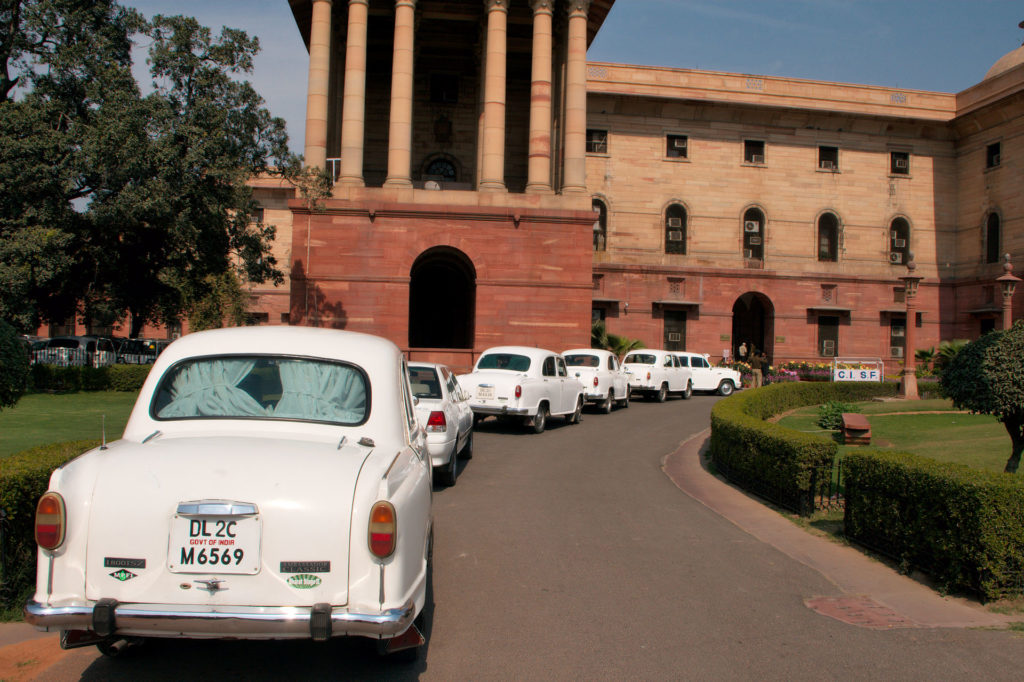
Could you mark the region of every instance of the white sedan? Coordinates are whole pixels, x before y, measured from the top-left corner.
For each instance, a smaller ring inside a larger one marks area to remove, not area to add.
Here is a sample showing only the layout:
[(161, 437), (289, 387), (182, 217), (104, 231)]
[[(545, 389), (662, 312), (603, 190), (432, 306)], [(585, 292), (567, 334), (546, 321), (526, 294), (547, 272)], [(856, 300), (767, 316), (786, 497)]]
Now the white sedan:
[(477, 420), (490, 416), (519, 418), (536, 433), (544, 432), (549, 415), (563, 416), (568, 424), (580, 422), (584, 399), (582, 387), (575, 376), (569, 376), (563, 357), (551, 351), (524, 346), (504, 346), (487, 349), (478, 359), (472, 373), (460, 377), (460, 383), (470, 394), (470, 405)]
[(474, 415), (468, 404), (468, 396), (462, 389), (452, 371), (445, 365), (432, 363), (410, 362), (409, 371), (413, 394), (417, 400), (416, 409), (420, 425), (426, 430), (426, 444), (434, 469), (435, 480), (446, 486), (455, 486), (457, 475), (457, 464), (459, 456), (468, 459), (472, 457)]
[(659, 402), (664, 402), (670, 393), (676, 393), (685, 399), (691, 398), (693, 387), (690, 368), (682, 366), (679, 358), (672, 352), (661, 349), (643, 349), (628, 353), (623, 362), (623, 367), (629, 375), (629, 385), (632, 392), (640, 393)]
[(740, 372), (729, 368), (713, 366), (710, 362), (708, 354), (701, 354), (685, 352), (675, 352), (682, 365), (690, 368), (694, 391), (716, 391), (723, 396), (728, 396), (742, 386)]
[(566, 350), (562, 354), (568, 367), (569, 373), (575, 375), (583, 386), (586, 401), (597, 404), (603, 413), (610, 413), (615, 402), (625, 408), (629, 406), (629, 395), (628, 376), (621, 367), (615, 354), (606, 350), (587, 348)]
[(37, 590), (25, 608), (25, 620), (43, 631), (60, 631), (63, 648), (95, 644), (109, 656), (144, 638), (327, 639), (348, 634), (378, 639), (381, 651), (414, 658), (423, 641), (418, 622), (426, 601), (432, 542), (431, 469), (422, 428), (418, 424), (405, 360), (394, 343), (374, 336), (334, 330), (296, 327), (254, 327), (206, 331), (184, 336), (161, 353), (140, 392), (122, 438), (85, 453), (54, 472), (36, 513)]

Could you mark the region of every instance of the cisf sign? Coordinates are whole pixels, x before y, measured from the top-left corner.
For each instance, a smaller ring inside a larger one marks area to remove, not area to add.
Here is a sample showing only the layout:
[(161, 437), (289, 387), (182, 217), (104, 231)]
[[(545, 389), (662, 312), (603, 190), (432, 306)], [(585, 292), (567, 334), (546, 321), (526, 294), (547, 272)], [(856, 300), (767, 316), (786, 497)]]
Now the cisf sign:
[(866, 369), (862, 368), (854, 369), (844, 369), (836, 368), (834, 371), (833, 381), (851, 381), (878, 382), (882, 382), (882, 372), (878, 369)]

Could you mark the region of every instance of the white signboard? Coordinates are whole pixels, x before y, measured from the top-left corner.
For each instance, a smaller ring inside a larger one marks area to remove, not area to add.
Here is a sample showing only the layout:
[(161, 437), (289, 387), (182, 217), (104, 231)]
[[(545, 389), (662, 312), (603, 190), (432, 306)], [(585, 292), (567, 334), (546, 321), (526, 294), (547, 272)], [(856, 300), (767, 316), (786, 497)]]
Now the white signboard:
[(851, 381), (882, 382), (882, 373), (881, 369), (867, 368), (847, 369), (837, 368), (834, 371), (833, 381)]

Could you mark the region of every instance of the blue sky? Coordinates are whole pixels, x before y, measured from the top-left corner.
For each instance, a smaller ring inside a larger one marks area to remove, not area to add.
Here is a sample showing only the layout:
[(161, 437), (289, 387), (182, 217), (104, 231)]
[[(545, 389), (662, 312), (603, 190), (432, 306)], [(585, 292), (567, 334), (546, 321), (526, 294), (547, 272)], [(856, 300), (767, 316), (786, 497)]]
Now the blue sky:
[[(1017, 25), (1024, 17), (1024, 4), (1019, 0), (617, 0), (588, 54), (589, 60), (710, 70), (878, 85), (904, 89), (956, 92), (976, 84), (999, 57), (1021, 45), (1024, 33)], [(302, 152), (307, 55), (286, 0), (122, 0), (146, 14), (187, 14), (217, 31), (224, 24), (260, 37), (262, 49), (250, 78), (273, 114), (287, 119), (292, 149)]]

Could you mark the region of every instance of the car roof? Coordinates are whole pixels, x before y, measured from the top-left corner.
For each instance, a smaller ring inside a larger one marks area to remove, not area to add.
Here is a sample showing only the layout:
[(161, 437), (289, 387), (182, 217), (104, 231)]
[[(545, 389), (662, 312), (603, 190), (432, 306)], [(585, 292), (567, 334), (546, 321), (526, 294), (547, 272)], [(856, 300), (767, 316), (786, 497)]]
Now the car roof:
[(589, 354), (603, 356), (614, 355), (612, 352), (604, 349), (582, 348), (572, 349), (563, 351), (562, 354), (564, 356), (572, 354)]

